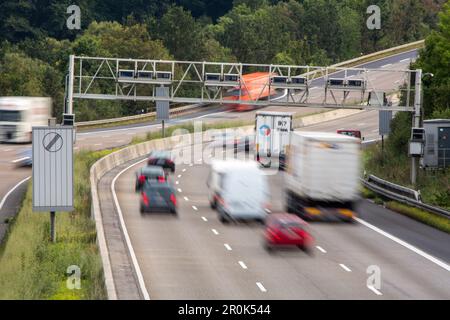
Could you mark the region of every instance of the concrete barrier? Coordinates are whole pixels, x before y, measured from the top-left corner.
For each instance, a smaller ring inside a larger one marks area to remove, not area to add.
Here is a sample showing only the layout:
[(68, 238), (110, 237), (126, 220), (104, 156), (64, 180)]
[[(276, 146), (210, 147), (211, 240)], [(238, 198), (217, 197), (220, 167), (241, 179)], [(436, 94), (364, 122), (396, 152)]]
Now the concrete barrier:
[(293, 120), (293, 128), (298, 128), (312, 125), (320, 123), (338, 119), (353, 115), (364, 111), (365, 110), (353, 109), (337, 109), (335, 110), (329, 111), (321, 113), (311, 115), (299, 118)]

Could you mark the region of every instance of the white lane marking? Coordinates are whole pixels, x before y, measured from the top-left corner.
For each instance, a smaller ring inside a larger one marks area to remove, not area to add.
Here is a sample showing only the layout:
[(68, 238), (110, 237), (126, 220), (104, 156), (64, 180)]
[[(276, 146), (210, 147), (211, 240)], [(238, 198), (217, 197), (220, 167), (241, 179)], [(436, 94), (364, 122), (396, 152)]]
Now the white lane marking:
[(439, 266), (448, 271), (450, 271), (450, 266), (442, 261), (421, 250), (414, 246), (388, 233), (369, 223), (359, 218), (353, 218), (358, 222), (369, 228), (374, 231), (386, 237), (408, 249), (423, 257)]
[(188, 165), (191, 167), (194, 165), (192, 163)]
[(215, 229), (211, 229), (211, 230), (215, 235), (219, 235), (219, 232)]
[(261, 282), (256, 282), (256, 284), (261, 291), (263, 292), (267, 292), (266, 288), (263, 286)]
[(116, 142), (120, 143), (124, 143), (126, 141), (124, 140), (119, 140)]
[(107, 135), (105, 136), (101, 136), (101, 138), (109, 138), (110, 136), (111, 135)]
[(134, 135), (136, 133), (130, 133), (132, 132), (128, 133), (126, 134), (128, 135)]
[(208, 221), (206, 217), (202, 216), (202, 220), (206, 222)]
[(224, 244), (225, 248), (229, 251), (232, 251), (232, 249), (230, 245), (226, 243)]
[(1, 210), (8, 197), (23, 183), (31, 178), (31, 176), (28, 176), (19, 182), (12, 188), (7, 192), (0, 203), (0, 210)]
[(189, 201), (189, 198), (185, 196), (184, 199), (185, 201)]
[(94, 144), (94, 146), (101, 146), (103, 144), (101, 143), (98, 143)]
[(192, 208), (196, 211), (199, 209), (197, 207), (193, 205)]
[(121, 226), (132, 261), (138, 280), (141, 291), (145, 300), (150, 300), (149, 294), (146, 288), (142, 273), (133, 248), (130, 239), (124, 220), (122, 212), (118, 200), (115, 190), (115, 185), (116, 181), (120, 176), (122, 174), (134, 166), (147, 160), (148, 159), (143, 159), (129, 166), (118, 173), (114, 178), (111, 184), (111, 190), (113, 197), (114, 202), (118, 213)]
[(392, 65), (393, 64), (387, 64), (385, 65), (384, 65), (380, 68), (385, 68)]
[(14, 163), (21, 162), (19, 161), (25, 160), (31, 158), (29, 157), (25, 157), (17, 159), (16, 159), (10, 162)]
[(358, 127), (362, 127), (366, 125), (366, 123), (361, 123), (357, 124)]
[(316, 246), (317, 249), (323, 253), (327, 253), (327, 251), (321, 247), (320, 246)]
[(182, 172), (186, 172), (186, 171), (185, 167), (182, 171)]
[(181, 178), (182, 175), (181, 174), (176, 177)]
[(242, 261), (238, 261), (239, 265), (244, 269), (248, 269), (248, 268), (244, 262)]
[(400, 63), (412, 60), (409, 58), (406, 59), (400, 60)]
[(180, 184), (179, 183), (179, 181), (176, 181), (176, 185)]
[(77, 147), (74, 147), (74, 150), (78, 150), (79, 149), (78, 145)]
[(374, 293), (378, 295), (382, 295), (383, 294), (374, 287), (369, 285), (368, 284), (367, 288), (374, 292)]
[(347, 266), (343, 264), (339, 264), (345, 271), (350, 272), (351, 272), (351, 269), (347, 267)]
[(178, 192), (181, 193), (182, 193), (182, 189), (178, 188)]
[(12, 151), (12, 149), (3, 149), (3, 152), (7, 152)]

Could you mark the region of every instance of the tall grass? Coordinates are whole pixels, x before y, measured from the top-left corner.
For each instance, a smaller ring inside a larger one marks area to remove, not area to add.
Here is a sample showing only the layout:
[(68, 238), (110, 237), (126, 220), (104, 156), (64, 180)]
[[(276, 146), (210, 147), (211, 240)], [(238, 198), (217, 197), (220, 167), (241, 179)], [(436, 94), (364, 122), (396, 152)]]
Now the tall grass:
[[(50, 223), (49, 213), (32, 212), (32, 194), (31, 183), (28, 189), (19, 213), (13, 220), (7, 235), (0, 249), (0, 299), (104, 299), (106, 295), (104, 286), (101, 260), (97, 249), (95, 224), (90, 217), (91, 200), (90, 195), (89, 170), (91, 165), (98, 159), (112, 151), (101, 151), (95, 152), (83, 151), (75, 155), (74, 168), (74, 200), (75, 210), (70, 213), (56, 213), (56, 243), (50, 243)], [(69, 290), (66, 285), (68, 277), (67, 268), (72, 265), (78, 265), (81, 270), (81, 290)]]
[(366, 172), (398, 184), (420, 190), (424, 202), (445, 208), (450, 209), (450, 169), (444, 170), (431, 171), (419, 170), (418, 173), (416, 186), (411, 185), (410, 178), (410, 172), (411, 160), (404, 152), (398, 151), (399, 152), (392, 151), (387, 148), (383, 154), (380, 145), (374, 145), (367, 148), (364, 152), (364, 163)]

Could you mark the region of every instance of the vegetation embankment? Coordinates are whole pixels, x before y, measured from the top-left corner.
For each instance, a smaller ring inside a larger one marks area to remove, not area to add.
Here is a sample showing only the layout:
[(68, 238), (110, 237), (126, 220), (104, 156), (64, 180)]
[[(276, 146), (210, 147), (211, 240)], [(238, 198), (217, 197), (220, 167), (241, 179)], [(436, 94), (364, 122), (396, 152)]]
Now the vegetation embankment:
[[(74, 200), (75, 210), (70, 213), (56, 213), (56, 243), (50, 242), (50, 221), (48, 212), (32, 212), (32, 187), (30, 183), (21, 208), (18, 214), (12, 221), (4, 241), (0, 248), (0, 299), (106, 299), (101, 261), (96, 243), (96, 230), (94, 221), (90, 218), (91, 206), (89, 168), (95, 161), (111, 152), (110, 150), (92, 152), (88, 151), (81, 151), (75, 155), (74, 168)], [(71, 289), (67, 285), (68, 276), (67, 269), (71, 265), (79, 266), (81, 273), (81, 289)]]
[[(419, 170), (416, 185), (411, 185), (410, 178), (411, 161), (408, 155), (408, 144), (410, 139), (412, 119), (410, 113), (398, 112), (391, 123), (391, 132), (386, 141), (384, 151), (379, 144), (367, 148), (364, 153), (364, 164), (366, 172), (401, 185), (421, 191), (422, 200), (426, 203), (450, 210), (450, 168), (437, 168), (433, 170)], [(415, 69), (421, 68), (424, 72), (423, 85), (423, 114), (425, 119), (450, 119), (450, 58), (450, 3), (447, 3), (440, 14), (438, 28), (425, 39), (425, 48), (421, 51), (419, 59), (411, 67)], [(448, 230), (448, 219), (414, 208), (394, 202), (387, 202), (386, 205), (398, 212), (405, 214), (425, 223), (438, 227), (443, 230)], [(400, 98), (405, 102), (406, 96), (404, 95)]]

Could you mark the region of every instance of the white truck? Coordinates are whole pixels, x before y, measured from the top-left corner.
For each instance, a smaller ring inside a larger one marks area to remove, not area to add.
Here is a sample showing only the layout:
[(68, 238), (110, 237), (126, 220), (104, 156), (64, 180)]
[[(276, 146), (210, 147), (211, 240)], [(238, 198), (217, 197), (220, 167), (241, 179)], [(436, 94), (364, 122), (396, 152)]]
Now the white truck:
[(31, 139), (32, 126), (43, 125), (48, 125), (48, 120), (51, 116), (52, 102), (52, 98), (40, 97), (0, 97), (0, 142), (17, 143), (30, 143), (32, 138)]
[(329, 218), (353, 222), (355, 202), (359, 199), (360, 171), (360, 139), (334, 133), (310, 132), (292, 132), (290, 145), (287, 152), (286, 170), (284, 175), (286, 206), (286, 211), (297, 214), (307, 220), (324, 220)]
[(255, 160), (260, 163), (264, 167), (277, 167), (283, 171), (284, 168), (286, 149), (289, 144), (290, 136), (293, 124), (293, 114), (284, 112), (273, 112), (259, 111), (256, 113), (255, 126)]

